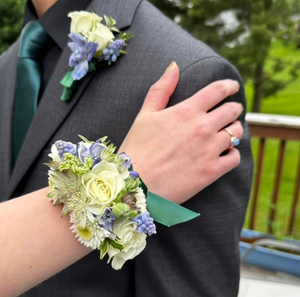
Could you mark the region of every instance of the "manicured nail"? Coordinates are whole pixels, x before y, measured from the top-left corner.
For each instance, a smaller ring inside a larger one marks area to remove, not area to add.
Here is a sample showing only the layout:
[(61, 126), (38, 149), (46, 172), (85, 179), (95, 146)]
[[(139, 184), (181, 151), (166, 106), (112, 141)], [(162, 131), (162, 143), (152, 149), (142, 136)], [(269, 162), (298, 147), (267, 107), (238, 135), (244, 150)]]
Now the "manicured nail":
[(239, 90), (240, 86), (240, 85), (238, 81), (234, 80), (233, 79), (234, 84), (235, 82), (238, 87)]
[(172, 72), (177, 66), (176, 62), (172, 62), (168, 67), (165, 72), (165, 73)]

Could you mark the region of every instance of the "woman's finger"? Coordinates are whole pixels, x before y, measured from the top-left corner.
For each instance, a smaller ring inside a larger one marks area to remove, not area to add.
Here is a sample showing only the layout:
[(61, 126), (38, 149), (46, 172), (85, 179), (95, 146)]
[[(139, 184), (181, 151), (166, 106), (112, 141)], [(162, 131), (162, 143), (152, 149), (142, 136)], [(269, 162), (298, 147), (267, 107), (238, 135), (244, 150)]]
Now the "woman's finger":
[(239, 166), (241, 159), (240, 153), (237, 149), (233, 148), (229, 150), (229, 152), (225, 155), (220, 157), (218, 161), (218, 163), (219, 173), (220, 177), (229, 172), (233, 169)]
[(237, 119), (241, 114), (243, 112), (243, 108), (242, 104), (234, 102), (227, 102), (207, 114), (208, 116), (208, 122), (217, 130), (219, 130), (227, 126), (231, 123), (237, 120)]
[(183, 105), (184, 110), (187, 107), (192, 110), (199, 111), (203, 111), (207, 112), (228, 97), (237, 93), (240, 87), (237, 81), (226, 79), (228, 80), (222, 80), (214, 82), (209, 85), (198, 92), (188, 99), (174, 106), (174, 107), (179, 108)]
[[(230, 148), (231, 142), (231, 137), (230, 133), (229, 133), (223, 129), (217, 133), (217, 137), (215, 143), (215, 144), (219, 150), (219, 152), (220, 154), (226, 150)], [(242, 125), (240, 121), (236, 121), (226, 128), (227, 129), (232, 133), (234, 137), (235, 137), (239, 140), (241, 140), (243, 135), (243, 129)]]
[(140, 113), (141, 114), (145, 112), (159, 111), (166, 108), (170, 98), (174, 92), (178, 83), (179, 79), (179, 69), (176, 63), (172, 62), (166, 70), (160, 79), (151, 87), (149, 91), (142, 107)]

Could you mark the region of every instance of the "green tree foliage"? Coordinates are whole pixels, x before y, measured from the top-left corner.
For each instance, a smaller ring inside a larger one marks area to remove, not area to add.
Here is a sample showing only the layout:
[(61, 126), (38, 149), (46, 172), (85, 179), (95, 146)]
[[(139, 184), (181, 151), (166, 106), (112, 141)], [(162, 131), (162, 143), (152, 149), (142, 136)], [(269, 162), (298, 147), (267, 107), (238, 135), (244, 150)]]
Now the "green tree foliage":
[(299, 77), (300, 61), (292, 61), (283, 57), (272, 58), (270, 54), (274, 40), (288, 47), (292, 44), (299, 45), (300, 24), (299, 0), (204, 0), (151, 0), (151, 2), (186, 29), (197, 38), (205, 42), (238, 67), (245, 81), (249, 80), (253, 83), (254, 93), (254, 101), (253, 111), (260, 112), (261, 98), (271, 96)]
[(22, 25), (24, 5), (25, 1), (23, 0), (1, 0), (0, 3), (0, 54), (6, 50), (18, 37), (20, 33)]

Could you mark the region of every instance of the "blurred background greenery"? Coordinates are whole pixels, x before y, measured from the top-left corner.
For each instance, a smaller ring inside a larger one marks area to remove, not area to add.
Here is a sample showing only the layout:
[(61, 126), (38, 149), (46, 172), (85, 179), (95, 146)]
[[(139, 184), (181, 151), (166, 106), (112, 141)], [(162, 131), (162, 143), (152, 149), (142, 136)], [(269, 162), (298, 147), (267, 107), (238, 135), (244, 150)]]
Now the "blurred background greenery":
[[(206, 43), (236, 66), (242, 75), (245, 82), (248, 107), (248, 111), (300, 116), (300, 0), (160, 0), (149, 0), (165, 14), (188, 31), (195, 37)], [(296, 178), (296, 167), (300, 143), (290, 142), (287, 147), (287, 151), (279, 203), (277, 209), (277, 219), (274, 228), (277, 236), (283, 236), (287, 222), (286, 218), (290, 209), (293, 193), (293, 184)], [(0, 0), (0, 54), (6, 50), (19, 36), (22, 25), (22, 17), (25, 0)], [(259, 199), (258, 218), (256, 229), (262, 231), (266, 231), (268, 207), (270, 207), (276, 160), (276, 153), (278, 149), (278, 140), (267, 140), (266, 157)], [(296, 227), (292, 237), (300, 239), (300, 204), (298, 207)], [(257, 140), (253, 139), (252, 144), (255, 157), (257, 148)]]
[(1, 0), (0, 3), (0, 54), (6, 50), (18, 37), (22, 26), (22, 21), (25, 0)]

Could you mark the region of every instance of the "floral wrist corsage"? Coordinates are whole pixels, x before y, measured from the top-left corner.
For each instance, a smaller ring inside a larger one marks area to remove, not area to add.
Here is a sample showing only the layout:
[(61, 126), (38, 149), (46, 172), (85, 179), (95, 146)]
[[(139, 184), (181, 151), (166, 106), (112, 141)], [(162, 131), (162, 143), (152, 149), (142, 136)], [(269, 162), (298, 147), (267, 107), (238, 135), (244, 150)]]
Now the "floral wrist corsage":
[(122, 268), (126, 261), (134, 258), (143, 251), (146, 246), (146, 238), (156, 233), (156, 228), (153, 218), (166, 226), (170, 226), (190, 220), (200, 215), (149, 192), (136, 171), (133, 171), (130, 158), (124, 153), (117, 154), (115, 146), (104, 137), (93, 143), (80, 135), (81, 141), (76, 144), (60, 140), (55, 142), (52, 146), (50, 156), (53, 160), (45, 165), (50, 166), (49, 175), (49, 192), (48, 196), (55, 206), (63, 203), (62, 217), (69, 213), (72, 231), (81, 243), (94, 250), (99, 248), (101, 260), (108, 253), (108, 262), (112, 261), (112, 267), (117, 270)]

